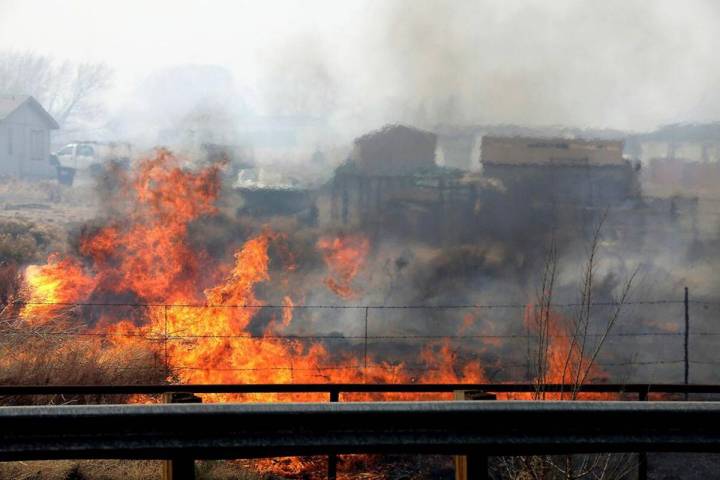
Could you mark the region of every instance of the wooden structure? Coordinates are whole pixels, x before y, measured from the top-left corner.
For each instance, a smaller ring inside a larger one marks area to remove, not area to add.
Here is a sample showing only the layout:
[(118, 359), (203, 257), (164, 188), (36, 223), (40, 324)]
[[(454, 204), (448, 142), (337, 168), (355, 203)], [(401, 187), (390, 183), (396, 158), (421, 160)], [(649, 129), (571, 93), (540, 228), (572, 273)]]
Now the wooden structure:
[[(466, 456), (455, 456), (455, 480), (484, 480), (489, 478), (488, 457), (480, 452), (476, 455)], [(456, 400), (466, 400), (479, 401), (496, 400), (496, 394), (478, 390), (458, 390), (454, 392)]]
[[(165, 460), (162, 465), (161, 480), (195, 480), (195, 462), (193, 458), (189, 457), (178, 457), (171, 460)], [(189, 392), (164, 392), (163, 397), (164, 403), (202, 403), (201, 398)]]
[(50, 132), (59, 128), (58, 124), (51, 116), (33, 97), (26, 95), (0, 95), (0, 175), (20, 177), (36, 177), (49, 178), (55, 176), (57, 170), (49, 163), (50, 149)]

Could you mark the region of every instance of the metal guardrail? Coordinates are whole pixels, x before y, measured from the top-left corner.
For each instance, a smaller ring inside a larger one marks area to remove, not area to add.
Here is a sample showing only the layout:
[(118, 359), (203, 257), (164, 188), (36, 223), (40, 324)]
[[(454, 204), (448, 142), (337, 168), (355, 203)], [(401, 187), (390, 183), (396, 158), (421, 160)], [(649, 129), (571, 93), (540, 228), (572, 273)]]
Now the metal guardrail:
[[(0, 385), (0, 396), (41, 395), (106, 395), (159, 394), (178, 391), (196, 393), (327, 393), (331, 395), (338, 395), (342, 393), (445, 393), (461, 390), (478, 390), (502, 393), (527, 393), (539, 390), (546, 392), (571, 392), (574, 386), (567, 384), (545, 384), (541, 386), (531, 383), (436, 384), (353, 384), (181, 384), (129, 385)], [(592, 393), (615, 393), (636, 394), (642, 399), (650, 393), (670, 393), (720, 394), (720, 385), (697, 384), (586, 384), (579, 387), (577, 391)]]
[(497, 401), (493, 402), (444, 402), (217, 404), (113, 405), (0, 408), (0, 460), (117, 458), (168, 459), (182, 457), (209, 459), (352, 453), (424, 453), (474, 455), (503, 455), (657, 451), (720, 452), (720, 402), (547, 402)]
[[(573, 391), (573, 386), (565, 384), (552, 384), (538, 385), (530, 383), (512, 384), (496, 383), (486, 384), (196, 384), (174, 385), (168, 384), (146, 385), (6, 385), (0, 386), (0, 399), (14, 396), (57, 395), (84, 395), (88, 396), (146, 394), (164, 394), (173, 392), (242, 394), (259, 393), (299, 394), (304, 393), (328, 393), (330, 402), (340, 402), (342, 393), (419, 393), (447, 393), (462, 390), (470, 390), (501, 393), (530, 393), (540, 391), (552, 393)], [(652, 384), (587, 384), (579, 387), (577, 391), (589, 393), (608, 393), (622, 394), (623, 398), (636, 395), (638, 400), (647, 401), (650, 393), (671, 394), (684, 394), (686, 399), (688, 394), (720, 394), (720, 385)], [(641, 479), (647, 478), (647, 454), (640, 448), (638, 474)], [(336, 479), (336, 453), (330, 450), (328, 460), (328, 479)], [(476, 471), (486, 471), (482, 461), (474, 466)], [(468, 459), (483, 457), (476, 455)]]

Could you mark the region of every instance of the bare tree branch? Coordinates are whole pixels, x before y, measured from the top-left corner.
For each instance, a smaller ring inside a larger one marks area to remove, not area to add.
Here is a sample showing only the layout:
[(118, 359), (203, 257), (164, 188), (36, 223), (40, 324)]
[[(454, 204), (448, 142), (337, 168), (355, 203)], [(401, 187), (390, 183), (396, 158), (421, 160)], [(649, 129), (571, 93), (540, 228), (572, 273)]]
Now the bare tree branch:
[(107, 65), (100, 63), (81, 63), (77, 64), (67, 61), (57, 61), (51, 57), (30, 52), (0, 51), (0, 93), (32, 95), (41, 103), (63, 128), (73, 124), (82, 123), (95, 118), (101, 110), (100, 95), (109, 87), (112, 77), (112, 71)]

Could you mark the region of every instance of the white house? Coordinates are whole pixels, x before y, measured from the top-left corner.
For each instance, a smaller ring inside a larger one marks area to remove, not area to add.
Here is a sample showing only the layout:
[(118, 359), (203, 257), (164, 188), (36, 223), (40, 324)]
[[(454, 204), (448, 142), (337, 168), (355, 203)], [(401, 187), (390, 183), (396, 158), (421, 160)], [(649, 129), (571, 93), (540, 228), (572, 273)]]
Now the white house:
[(50, 131), (58, 129), (59, 125), (52, 117), (31, 95), (0, 95), (0, 176), (12, 176), (28, 178), (49, 177), (55, 175), (55, 168), (49, 163), (50, 147)]

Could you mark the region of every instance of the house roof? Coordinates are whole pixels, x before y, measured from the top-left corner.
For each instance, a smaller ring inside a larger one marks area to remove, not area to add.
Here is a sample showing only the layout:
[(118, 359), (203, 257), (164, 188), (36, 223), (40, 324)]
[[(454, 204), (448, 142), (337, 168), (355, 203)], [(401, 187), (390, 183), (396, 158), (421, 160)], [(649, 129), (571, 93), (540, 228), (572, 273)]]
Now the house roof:
[(624, 167), (628, 164), (622, 156), (624, 144), (623, 140), (600, 140), (534, 137), (515, 137), (487, 136), (482, 137), (481, 154), (481, 160), (484, 165), (546, 165), (555, 167), (564, 166), (596, 166), (611, 165)]
[(717, 141), (720, 137), (720, 122), (712, 122), (708, 123), (682, 123), (667, 125), (649, 133), (641, 134), (634, 136), (635, 139), (646, 141), (652, 140), (670, 142), (680, 142), (685, 141), (690, 142)]
[(59, 129), (59, 125), (51, 115), (30, 95), (26, 95), (0, 94), (0, 122), (4, 120), (23, 105), (27, 103), (38, 112), (41, 116), (45, 118), (51, 129)]

